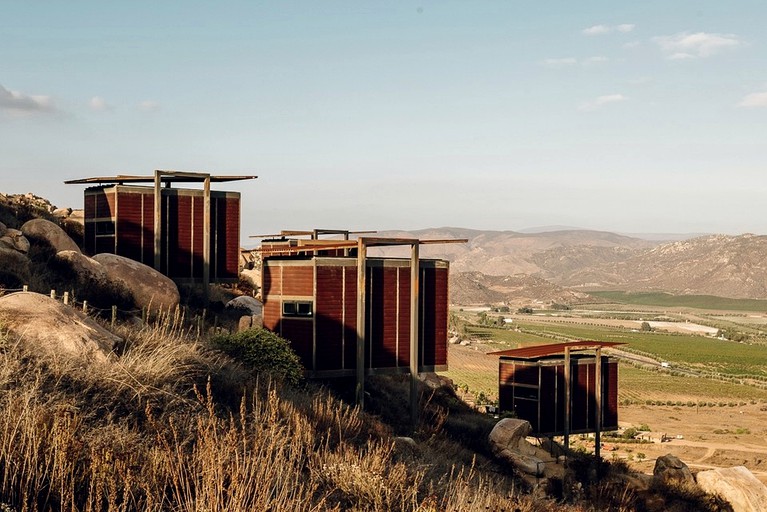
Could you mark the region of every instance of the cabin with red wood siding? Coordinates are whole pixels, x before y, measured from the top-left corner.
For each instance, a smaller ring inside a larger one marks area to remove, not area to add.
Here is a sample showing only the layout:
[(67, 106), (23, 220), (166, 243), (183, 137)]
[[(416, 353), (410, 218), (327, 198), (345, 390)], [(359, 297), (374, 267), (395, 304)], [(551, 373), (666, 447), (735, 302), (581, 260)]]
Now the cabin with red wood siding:
[[(90, 187), (85, 190), (84, 209), (85, 224), (84, 235), (84, 250), (90, 254), (111, 253), (127, 257), (153, 267), (155, 263), (154, 236), (154, 188), (134, 185), (112, 184)], [(161, 227), (160, 272), (179, 282), (201, 281), (203, 277), (203, 250), (204, 194), (201, 189), (161, 188)], [(240, 247), (240, 194), (236, 192), (211, 191), (210, 280), (216, 282), (237, 281)]]
[[(607, 356), (578, 353), (563, 357), (564, 350), (591, 350), (607, 348), (623, 344), (618, 342), (580, 342), (576, 341), (518, 348), (487, 354), (499, 356), (499, 408), (501, 412), (513, 412), (517, 418), (527, 420), (531, 426), (533, 435), (544, 437), (612, 430), (618, 429), (618, 360)], [(600, 372), (601, 390), (597, 382), (598, 363)], [(566, 392), (569, 377), (569, 408)], [(566, 374), (567, 359), (571, 370)]]
[[(263, 326), (289, 340), (305, 366), (309, 377), (338, 377), (355, 375), (357, 347), (358, 261), (356, 256), (280, 256), (264, 258), (262, 269)], [(408, 373), (410, 361), (410, 320), (411, 280), (410, 259), (366, 257), (365, 288), (365, 369), (367, 373)], [(447, 369), (448, 279), (449, 262), (441, 260), (419, 260), (418, 317), (418, 348), (419, 372), (441, 371)]]

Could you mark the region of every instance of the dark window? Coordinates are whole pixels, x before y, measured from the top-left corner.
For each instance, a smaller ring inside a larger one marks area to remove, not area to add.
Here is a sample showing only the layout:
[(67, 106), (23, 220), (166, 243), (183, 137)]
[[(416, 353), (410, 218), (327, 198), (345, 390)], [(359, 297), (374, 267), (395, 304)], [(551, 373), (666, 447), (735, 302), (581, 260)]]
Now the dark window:
[(513, 387), (514, 399), (538, 400), (538, 387), (520, 386), (518, 385)]
[(95, 230), (96, 236), (115, 236), (115, 221), (100, 221), (95, 223)]
[(284, 301), (282, 306), (283, 316), (292, 316), (311, 317), (313, 314), (313, 303), (306, 301)]

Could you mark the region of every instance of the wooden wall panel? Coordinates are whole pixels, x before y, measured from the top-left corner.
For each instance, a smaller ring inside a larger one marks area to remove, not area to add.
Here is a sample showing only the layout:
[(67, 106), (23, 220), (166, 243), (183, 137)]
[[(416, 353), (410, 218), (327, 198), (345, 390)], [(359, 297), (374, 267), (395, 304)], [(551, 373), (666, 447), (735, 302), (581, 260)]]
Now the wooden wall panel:
[(368, 297), (369, 311), (367, 328), (370, 351), (369, 361), (373, 368), (392, 368), (397, 366), (397, 269), (393, 267), (369, 267), (368, 272), (369, 281), (368, 288)]
[(314, 271), (311, 261), (307, 261), (306, 266), (283, 266), (283, 288), (282, 295), (287, 296), (313, 296), (314, 282)]
[[(192, 199), (192, 214), (194, 221), (194, 228), (192, 231), (191, 245), (192, 249), (191, 268), (191, 274), (197, 279), (202, 279), (203, 275), (203, 270), (204, 256), (203, 252), (204, 224), (204, 198), (199, 196), (194, 196)], [(214, 267), (211, 267), (210, 274), (211, 280), (216, 277), (213, 272)]]
[(434, 350), (434, 365), (447, 365), (448, 311), (449, 298), (448, 295), (448, 270), (445, 268), (433, 268), (434, 279), (433, 284), (434, 304), (431, 310), (433, 314)]
[(618, 365), (617, 361), (610, 361), (603, 364), (603, 385), (605, 392), (605, 400), (603, 400), (603, 413), (602, 424), (605, 429), (612, 429), (617, 428), (618, 424)]
[(282, 279), (282, 266), (276, 265), (264, 264), (262, 268), (262, 296), (266, 302), (268, 301), (270, 296), (276, 296), (276, 300), (280, 300), (278, 296), (282, 295), (281, 279)]
[[(219, 245), (223, 245), (224, 257), (219, 264), (218, 276), (222, 278), (237, 278), (239, 272), (240, 238), (240, 198), (238, 193), (237, 197), (228, 197), (225, 199), (226, 209), (226, 219), (225, 230), (218, 235)], [(221, 234), (224, 234), (223, 239)]]
[(118, 188), (116, 220), (117, 239), (117, 254), (137, 261), (141, 261), (142, 223), (142, 197), (138, 194), (121, 193)]
[[(192, 278), (192, 225), (195, 220), (202, 222), (203, 218), (197, 219), (193, 219), (192, 210), (192, 197), (179, 195), (173, 199), (177, 209), (177, 222), (175, 230), (169, 228), (168, 236), (171, 244), (175, 246), (168, 275), (172, 277), (185, 278)], [(195, 225), (195, 229), (203, 227)]]
[(310, 369), (312, 368), (313, 323), (311, 319), (295, 319), (283, 318), (281, 321), (281, 335), (290, 341), (292, 347), (299, 357), (305, 368)]
[(344, 369), (356, 369), (356, 357), (357, 335), (356, 331), (357, 321), (357, 270), (356, 266), (350, 267), (346, 266), (343, 271), (345, 275), (344, 288), (344, 337), (345, 341), (344, 346)]
[(142, 198), (142, 204), (143, 222), (142, 229), (143, 245), (141, 262), (153, 268), (154, 268), (154, 198), (153, 194), (141, 194)]
[(561, 420), (560, 415), (556, 409), (562, 404), (557, 401), (557, 366), (544, 365), (540, 367), (539, 412), (539, 432), (554, 432), (557, 428), (557, 420)]
[(343, 279), (344, 268), (340, 266), (317, 266), (317, 290), (315, 304), (315, 316), (316, 370), (322, 371), (343, 369), (344, 357), (344, 331), (343, 318), (344, 314)]
[(282, 335), (280, 330), (281, 306), (279, 298), (273, 298), (263, 304), (263, 323), (264, 327), (280, 335)]
[(410, 285), (411, 281), (409, 268), (397, 268), (399, 285), (399, 309), (397, 330), (399, 341), (399, 348), (397, 360), (398, 367), (409, 367), (410, 361), (410, 314), (411, 290)]

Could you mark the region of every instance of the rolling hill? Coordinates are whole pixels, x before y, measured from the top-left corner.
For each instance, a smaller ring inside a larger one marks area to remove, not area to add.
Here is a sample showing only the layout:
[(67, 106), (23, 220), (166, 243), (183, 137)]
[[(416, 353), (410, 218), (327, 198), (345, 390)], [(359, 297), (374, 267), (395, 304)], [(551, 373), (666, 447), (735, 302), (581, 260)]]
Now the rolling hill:
[[(421, 253), (424, 257), (444, 258), (451, 261), (451, 270), (454, 274), (453, 301), (460, 303), (478, 303), (471, 299), (479, 297), (476, 287), (458, 285), (464, 279), (487, 287), (486, 298), (506, 296), (506, 301), (528, 295), (528, 291), (536, 289), (542, 293), (538, 300), (567, 299), (564, 289), (587, 290), (661, 291), (678, 294), (704, 294), (735, 298), (767, 298), (767, 236), (749, 234), (737, 235), (707, 235), (689, 239), (664, 243), (599, 231), (578, 230), (523, 233), (508, 231), (486, 231), (456, 228), (437, 228), (409, 232), (395, 231), (380, 233), (385, 236), (407, 236), (425, 239), (467, 238), (468, 243), (424, 246)], [(497, 280), (481, 278), (476, 275), (458, 277), (463, 272), (479, 273), (489, 276), (502, 276), (514, 282), (522, 279), (521, 275), (536, 277), (563, 288), (555, 292), (539, 284), (531, 285), (523, 294), (521, 286), (503, 287)], [(392, 249), (386, 254), (397, 254)]]

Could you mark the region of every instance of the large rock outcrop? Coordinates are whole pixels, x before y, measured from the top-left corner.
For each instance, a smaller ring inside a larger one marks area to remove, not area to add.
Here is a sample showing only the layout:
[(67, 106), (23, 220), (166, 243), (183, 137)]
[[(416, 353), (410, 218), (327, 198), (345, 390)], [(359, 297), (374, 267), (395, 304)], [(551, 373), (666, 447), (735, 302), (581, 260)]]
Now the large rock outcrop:
[(55, 259), (67, 263), (77, 277), (79, 283), (87, 286), (89, 285), (104, 286), (108, 284), (108, 278), (106, 270), (100, 263), (78, 251), (66, 250), (57, 253)]
[(529, 422), (524, 420), (508, 418), (504, 418), (497, 423), (489, 435), (489, 439), (494, 455), (510, 463), (521, 471), (536, 476), (543, 476), (545, 469), (545, 458), (549, 455), (532, 445), (525, 439), (532, 430)]
[(107, 361), (115, 345), (120, 339), (74, 308), (42, 294), (27, 292), (19, 292), (0, 297), (0, 320), (10, 333), (35, 350), (46, 352), (55, 356), (67, 355), (88, 361)]
[(139, 262), (117, 255), (106, 253), (94, 255), (93, 259), (101, 265), (109, 280), (122, 286), (130, 293), (137, 307), (142, 308), (149, 308), (156, 311), (175, 308), (179, 304), (180, 298), (178, 288), (173, 281), (154, 269)]
[(653, 475), (654, 479), (664, 482), (679, 482), (694, 483), (694, 478), (692, 473), (686, 464), (679, 458), (671, 454), (667, 454), (657, 458), (653, 471)]
[(23, 232), (15, 229), (5, 228), (0, 238), (0, 248), (12, 250), (25, 254), (29, 251), (30, 245), (28, 239), (24, 236)]
[(62, 228), (53, 222), (43, 219), (34, 219), (28, 221), (22, 225), (21, 231), (27, 238), (44, 240), (57, 252), (66, 250), (71, 251), (80, 252), (80, 248), (77, 245)]
[(758, 512), (767, 510), (767, 486), (760, 481), (745, 466), (739, 466), (728, 468), (720, 468), (697, 473), (696, 478), (698, 484), (705, 492), (718, 495), (731, 504), (734, 512)]

